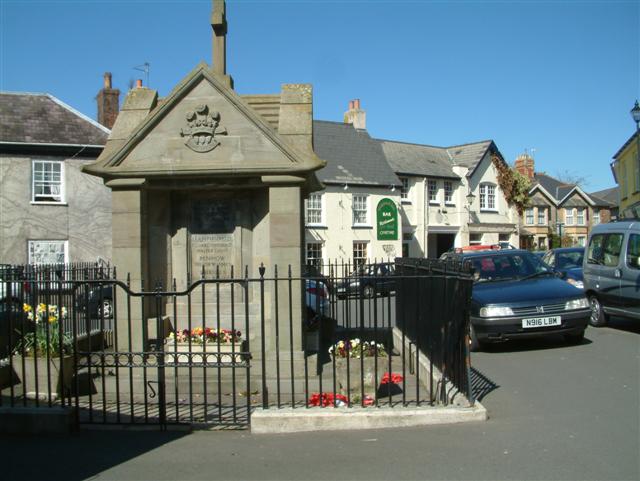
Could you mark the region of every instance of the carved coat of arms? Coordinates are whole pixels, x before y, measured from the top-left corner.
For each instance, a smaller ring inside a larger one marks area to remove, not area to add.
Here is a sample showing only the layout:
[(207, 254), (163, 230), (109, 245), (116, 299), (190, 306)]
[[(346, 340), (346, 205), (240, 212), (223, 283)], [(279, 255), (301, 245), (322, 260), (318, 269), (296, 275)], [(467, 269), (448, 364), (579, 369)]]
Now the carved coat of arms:
[(182, 128), (180, 134), (184, 139), (185, 145), (194, 151), (202, 153), (211, 151), (221, 143), (216, 139), (216, 135), (227, 135), (226, 129), (219, 125), (220, 121), (220, 113), (216, 111), (209, 113), (209, 109), (207, 105), (197, 105), (194, 111), (188, 111), (186, 114), (187, 127)]

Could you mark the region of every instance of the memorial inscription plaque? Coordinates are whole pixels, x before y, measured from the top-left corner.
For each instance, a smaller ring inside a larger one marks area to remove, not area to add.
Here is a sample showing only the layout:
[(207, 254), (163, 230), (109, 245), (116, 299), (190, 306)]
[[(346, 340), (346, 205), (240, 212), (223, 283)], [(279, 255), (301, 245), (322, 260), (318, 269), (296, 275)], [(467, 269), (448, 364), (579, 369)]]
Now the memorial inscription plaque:
[(220, 277), (227, 278), (231, 276), (231, 268), (236, 258), (236, 253), (234, 247), (234, 241), (235, 219), (232, 202), (227, 200), (199, 200), (192, 203), (192, 217), (190, 237), (190, 247), (192, 275), (196, 278), (200, 277), (204, 266), (205, 278), (215, 278), (217, 267), (219, 270)]

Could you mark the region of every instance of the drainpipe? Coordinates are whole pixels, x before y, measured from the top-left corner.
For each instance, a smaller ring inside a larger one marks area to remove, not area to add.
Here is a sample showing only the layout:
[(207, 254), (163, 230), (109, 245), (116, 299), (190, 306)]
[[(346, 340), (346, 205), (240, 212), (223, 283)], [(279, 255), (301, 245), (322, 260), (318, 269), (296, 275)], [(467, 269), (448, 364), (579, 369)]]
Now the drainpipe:
[(424, 257), (428, 259), (427, 229), (428, 217), (428, 207), (427, 190), (428, 182), (426, 178), (424, 178), (423, 195), (423, 235)]

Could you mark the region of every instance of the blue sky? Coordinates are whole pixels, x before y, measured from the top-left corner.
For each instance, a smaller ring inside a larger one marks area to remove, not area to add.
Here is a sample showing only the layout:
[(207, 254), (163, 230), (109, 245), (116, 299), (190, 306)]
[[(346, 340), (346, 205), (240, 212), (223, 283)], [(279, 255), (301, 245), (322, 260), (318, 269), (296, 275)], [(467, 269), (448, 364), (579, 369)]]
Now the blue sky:
[[(314, 87), (314, 118), (340, 121), (350, 99), (360, 98), (367, 115), (367, 126), (371, 136), (434, 145), (448, 145), (493, 139), (509, 163), (525, 149), (535, 149), (536, 169), (551, 174), (566, 173), (587, 177), (587, 191), (599, 190), (614, 185), (608, 162), (636, 128), (628, 112), (640, 94), (640, 0), (554, 1), (304, 0), (228, 0), (228, 70), (239, 93), (278, 93), (282, 83), (312, 83)], [(112, 71), (115, 86), (125, 92), (133, 79), (145, 76), (132, 67), (150, 62), (150, 86), (165, 96), (200, 60), (211, 62), (210, 1), (118, 0), (17, 1), (0, 0), (0, 90), (48, 92), (95, 119), (95, 97), (105, 71)]]

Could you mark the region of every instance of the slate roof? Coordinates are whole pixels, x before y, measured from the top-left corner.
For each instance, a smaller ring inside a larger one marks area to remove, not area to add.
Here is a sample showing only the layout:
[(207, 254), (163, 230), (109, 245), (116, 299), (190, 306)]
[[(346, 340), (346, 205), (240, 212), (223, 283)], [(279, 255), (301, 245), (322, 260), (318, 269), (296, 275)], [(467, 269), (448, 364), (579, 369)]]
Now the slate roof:
[(468, 168), (468, 177), (472, 174), (477, 166), (493, 143), (491, 140), (445, 147), (406, 143), (382, 139), (376, 139), (382, 146), (388, 161), (396, 173), (401, 174), (439, 177), (459, 179), (458, 175), (453, 172), (452, 166), (462, 166)]
[(39, 144), (97, 145), (103, 146), (107, 139), (109, 132), (107, 128), (74, 109), (50, 94), (40, 93), (8, 92), (0, 92), (0, 142)]
[(352, 184), (382, 186), (398, 186), (402, 184), (386, 160), (381, 144), (370, 137), (366, 130), (355, 129), (353, 125), (337, 122), (314, 120), (313, 125), (313, 145), (316, 155), (327, 162), (327, 166), (315, 172), (322, 183), (337, 184)]
[(619, 190), (618, 186), (591, 193), (589, 195), (591, 198), (597, 201), (602, 201), (602, 204), (597, 204), (600, 205), (618, 206)]
[(459, 179), (459, 176), (453, 172), (451, 159), (444, 148), (385, 140), (379, 140), (387, 160), (394, 171), (398, 174), (426, 176)]
[[(554, 201), (558, 202), (565, 198), (570, 192), (578, 186), (574, 184), (565, 183), (553, 177), (543, 173), (535, 173), (533, 183), (533, 189), (537, 184), (542, 187), (552, 196)], [(602, 206), (608, 206), (615, 205), (610, 202), (596, 196), (590, 194), (584, 193), (595, 205)]]
[(471, 173), (482, 159), (493, 142), (489, 140), (471, 143), (448, 147), (446, 149), (452, 160), (455, 165), (459, 165), (468, 168)]

